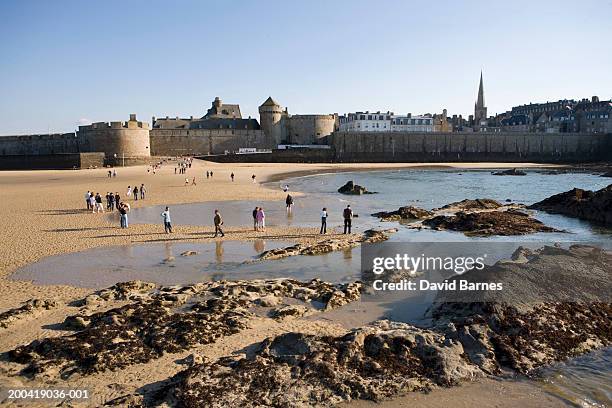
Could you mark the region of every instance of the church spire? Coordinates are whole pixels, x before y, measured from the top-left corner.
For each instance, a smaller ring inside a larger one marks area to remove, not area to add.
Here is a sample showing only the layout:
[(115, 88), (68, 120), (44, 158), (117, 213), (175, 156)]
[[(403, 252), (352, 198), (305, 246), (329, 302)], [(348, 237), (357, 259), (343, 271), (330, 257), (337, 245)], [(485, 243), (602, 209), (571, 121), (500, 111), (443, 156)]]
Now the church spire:
[(475, 104), (474, 115), (474, 121), (476, 126), (479, 126), (482, 121), (487, 119), (487, 109), (485, 105), (484, 96), (483, 75), (481, 70), (480, 80), (478, 93), (477, 100)]
[(483, 80), (482, 69), (481, 71), (479, 87), (478, 95), (477, 99), (476, 106), (477, 109), (481, 109), (485, 107), (484, 99), (484, 95)]

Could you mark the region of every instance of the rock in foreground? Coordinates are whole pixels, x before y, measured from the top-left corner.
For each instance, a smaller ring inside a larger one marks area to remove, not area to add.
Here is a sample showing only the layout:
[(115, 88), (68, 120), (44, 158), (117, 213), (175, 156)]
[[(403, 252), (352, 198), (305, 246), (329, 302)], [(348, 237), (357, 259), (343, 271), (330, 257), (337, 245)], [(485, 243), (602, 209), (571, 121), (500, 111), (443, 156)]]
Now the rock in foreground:
[(527, 208), (539, 210), (551, 213), (560, 214), (604, 225), (612, 225), (612, 184), (606, 187), (597, 191), (586, 190), (575, 188), (569, 191), (554, 195), (530, 206)]
[(437, 230), (449, 230), (462, 232), (466, 235), (471, 236), (486, 236), (499, 235), (503, 236), (522, 235), (539, 232), (563, 232), (550, 227), (548, 227), (538, 220), (533, 218), (527, 214), (516, 210), (511, 209), (504, 211), (497, 211), (475, 212), (470, 213), (460, 212), (450, 216), (440, 215), (423, 221), (423, 224)]
[(352, 195), (374, 194), (373, 192), (369, 192), (366, 188), (356, 184), (351, 180), (352, 181), (349, 181), (343, 186), (338, 189), (338, 192), (343, 194)]

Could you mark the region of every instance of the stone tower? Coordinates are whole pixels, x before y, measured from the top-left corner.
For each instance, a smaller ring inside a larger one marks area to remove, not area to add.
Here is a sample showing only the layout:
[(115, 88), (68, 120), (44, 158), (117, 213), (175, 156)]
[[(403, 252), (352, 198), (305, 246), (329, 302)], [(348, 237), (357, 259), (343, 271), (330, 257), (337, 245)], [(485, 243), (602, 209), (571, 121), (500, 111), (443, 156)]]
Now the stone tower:
[(260, 125), (265, 135), (266, 145), (269, 147), (275, 147), (281, 142), (283, 134), (283, 117), (285, 113), (280, 105), (274, 101), (270, 96), (259, 108), (260, 120)]
[(483, 76), (481, 71), (479, 87), (478, 93), (477, 100), (475, 104), (474, 115), (474, 121), (476, 126), (480, 125), (481, 121), (487, 119), (487, 109), (485, 105), (484, 97)]

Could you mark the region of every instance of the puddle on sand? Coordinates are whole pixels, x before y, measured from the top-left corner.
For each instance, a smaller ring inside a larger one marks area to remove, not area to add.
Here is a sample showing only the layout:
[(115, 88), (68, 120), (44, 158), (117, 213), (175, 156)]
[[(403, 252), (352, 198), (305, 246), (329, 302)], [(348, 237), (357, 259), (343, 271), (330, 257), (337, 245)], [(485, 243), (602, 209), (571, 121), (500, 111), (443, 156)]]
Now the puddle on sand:
[[(293, 245), (293, 242), (270, 240), (255, 240), (253, 241), (222, 241), (203, 243), (159, 243), (97, 248), (85, 251), (48, 257), (19, 269), (11, 275), (11, 279), (32, 281), (41, 285), (59, 284), (91, 288), (104, 288), (119, 282), (137, 279), (167, 285), (187, 284), (203, 281), (226, 279), (255, 279), (292, 278), (303, 280), (318, 278), (333, 282), (345, 282), (359, 279), (360, 263), (360, 248), (317, 256), (296, 256), (274, 261), (244, 263), (255, 259), (257, 255), (266, 250)], [(195, 251), (196, 255), (184, 256), (180, 255), (186, 251)]]

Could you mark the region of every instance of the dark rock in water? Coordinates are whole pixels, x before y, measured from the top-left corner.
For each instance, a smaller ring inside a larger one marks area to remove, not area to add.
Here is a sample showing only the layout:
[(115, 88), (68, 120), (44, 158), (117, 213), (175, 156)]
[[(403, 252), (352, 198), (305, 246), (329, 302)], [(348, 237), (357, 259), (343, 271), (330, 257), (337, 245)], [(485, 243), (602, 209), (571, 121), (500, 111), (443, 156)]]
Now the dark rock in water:
[(384, 211), (372, 214), (372, 216), (377, 217), (381, 219), (381, 221), (388, 221), (411, 220), (426, 218), (432, 216), (433, 212), (427, 210), (412, 206), (406, 206), (398, 208), (398, 210), (387, 212)]
[(448, 204), (440, 208), (433, 209), (434, 211), (443, 210), (477, 210), (496, 209), (502, 207), (502, 204), (495, 200), (486, 198), (481, 199), (465, 199), (461, 201)]
[(527, 208), (539, 210), (551, 213), (560, 214), (605, 225), (612, 225), (612, 184), (600, 190), (596, 191), (585, 190), (576, 188), (566, 192), (554, 195), (530, 206)]
[(512, 168), (514, 169), (510, 169), (496, 172), (491, 173), (494, 175), (503, 176), (507, 175), (512, 176), (525, 176), (527, 173), (521, 170), (517, 170), (516, 168)]
[(600, 175), (602, 177), (612, 177), (612, 171), (609, 171)]
[(511, 209), (504, 211), (490, 211), (470, 213), (463, 212), (459, 212), (452, 216), (441, 215), (423, 221), (423, 224), (437, 230), (448, 230), (459, 231), (469, 236), (483, 236), (500, 235), (504, 236), (519, 235), (523, 235), (538, 232), (562, 232), (551, 227), (546, 226), (541, 222), (518, 210)]
[(370, 194), (374, 194), (374, 192), (369, 192), (366, 188), (356, 184), (351, 180), (352, 181), (349, 181), (343, 186), (338, 189), (338, 192), (344, 194), (355, 195)]

